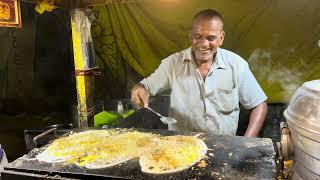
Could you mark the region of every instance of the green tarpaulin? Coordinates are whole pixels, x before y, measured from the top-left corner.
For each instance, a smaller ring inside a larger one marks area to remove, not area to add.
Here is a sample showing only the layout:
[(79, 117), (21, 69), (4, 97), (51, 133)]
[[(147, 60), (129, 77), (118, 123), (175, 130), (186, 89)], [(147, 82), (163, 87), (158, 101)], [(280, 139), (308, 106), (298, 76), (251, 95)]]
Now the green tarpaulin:
[(287, 102), (296, 88), (306, 81), (320, 78), (320, 49), (318, 43), (320, 39), (320, 0), (312, 0), (305, 2), (298, 0), (284, 0), (280, 1), (266, 0), (247, 0), (243, 1), (223, 0), (159, 0), (155, 1), (149, 0), (139, 0), (119, 3), (111, 3), (105, 6), (95, 6), (94, 11), (97, 18), (93, 24), (92, 30), (95, 48), (99, 65), (105, 72), (104, 76), (107, 76), (124, 87), (128, 79), (125, 66), (129, 64), (140, 76), (145, 77), (152, 73), (159, 64), (161, 60), (174, 52), (181, 50), (189, 46), (188, 35), (191, 25), (192, 16), (201, 9), (212, 8), (218, 10), (224, 15), (226, 36), (223, 48), (228, 49), (238, 54), (247, 60), (255, 76), (269, 97), (268, 101), (273, 103), (282, 102)]

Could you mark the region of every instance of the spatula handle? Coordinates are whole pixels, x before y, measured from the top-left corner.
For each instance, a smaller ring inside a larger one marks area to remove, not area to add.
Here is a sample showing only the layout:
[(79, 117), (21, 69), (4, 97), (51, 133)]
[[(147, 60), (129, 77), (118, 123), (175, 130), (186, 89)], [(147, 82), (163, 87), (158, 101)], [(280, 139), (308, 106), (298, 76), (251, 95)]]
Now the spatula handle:
[(162, 118), (164, 116), (162, 115), (151, 108), (149, 107), (146, 108), (148, 109), (157, 115)]

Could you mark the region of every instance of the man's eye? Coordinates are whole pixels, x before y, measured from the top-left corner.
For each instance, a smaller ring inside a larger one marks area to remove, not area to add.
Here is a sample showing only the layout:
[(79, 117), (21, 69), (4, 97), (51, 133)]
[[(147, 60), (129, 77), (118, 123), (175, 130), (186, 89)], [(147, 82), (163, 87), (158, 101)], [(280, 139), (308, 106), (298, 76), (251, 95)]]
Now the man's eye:
[(216, 38), (216, 36), (210, 36), (206, 38), (208, 41), (214, 41)]

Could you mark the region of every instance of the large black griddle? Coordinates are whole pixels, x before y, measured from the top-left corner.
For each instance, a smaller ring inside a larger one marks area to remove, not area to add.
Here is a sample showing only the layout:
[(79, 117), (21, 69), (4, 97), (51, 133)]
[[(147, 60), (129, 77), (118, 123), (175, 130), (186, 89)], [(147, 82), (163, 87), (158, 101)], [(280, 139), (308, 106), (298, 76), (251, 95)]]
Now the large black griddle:
[[(117, 178), (126, 179), (213, 179), (272, 179), (276, 178), (277, 167), (275, 161), (275, 153), (273, 144), (271, 139), (261, 138), (250, 138), (238, 136), (228, 136), (208, 134), (203, 134), (204, 140), (210, 150), (206, 153), (208, 157), (205, 160), (207, 167), (201, 167), (197, 164), (187, 170), (176, 173), (164, 175), (153, 175), (142, 173), (137, 159), (133, 159), (119, 165), (108, 168), (96, 170), (92, 170), (73, 165), (67, 166), (60, 164), (53, 164), (40, 162), (34, 158), (39, 152), (38, 148), (33, 149), (27, 154), (22, 157), (17, 159), (8, 165), (2, 173), (2, 179), (16, 179), (28, 177), (55, 178), (92, 179)], [(195, 132), (171, 131), (165, 130), (143, 129), (138, 129), (139, 131), (148, 132), (164, 135), (195, 135)], [(77, 132), (84, 131), (97, 128), (84, 128), (71, 130)]]

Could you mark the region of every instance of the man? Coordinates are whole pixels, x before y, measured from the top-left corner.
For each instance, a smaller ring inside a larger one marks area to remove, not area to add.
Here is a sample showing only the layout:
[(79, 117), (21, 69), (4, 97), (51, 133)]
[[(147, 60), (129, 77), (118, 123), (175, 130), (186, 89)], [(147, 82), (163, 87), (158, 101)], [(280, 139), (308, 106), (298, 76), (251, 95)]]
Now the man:
[(158, 68), (155, 72), (134, 86), (131, 92), (131, 98), (132, 102), (139, 106), (148, 107), (148, 96), (153, 96), (167, 89), (171, 89), (171, 95), (169, 115), (177, 120), (177, 123), (168, 125), (169, 130), (178, 130), (199, 131), (209, 133), (231, 135), (235, 135), (237, 130), (239, 114), (239, 101), (245, 109), (252, 109), (248, 127), (244, 136), (253, 137), (257, 137), (263, 124), (267, 111), (266, 96), (251, 72), (246, 61), (236, 54), (225, 49), (219, 48), (223, 42), (225, 33), (223, 29), (223, 16), (218, 12), (211, 9), (207, 9), (196, 14), (193, 19), (192, 26), (192, 30), (189, 35), (191, 47), (176, 53), (164, 59)]

